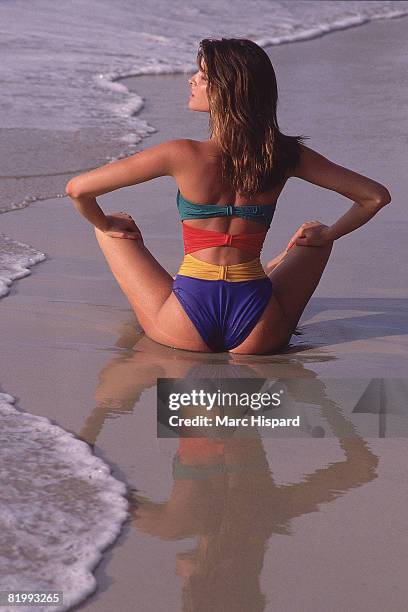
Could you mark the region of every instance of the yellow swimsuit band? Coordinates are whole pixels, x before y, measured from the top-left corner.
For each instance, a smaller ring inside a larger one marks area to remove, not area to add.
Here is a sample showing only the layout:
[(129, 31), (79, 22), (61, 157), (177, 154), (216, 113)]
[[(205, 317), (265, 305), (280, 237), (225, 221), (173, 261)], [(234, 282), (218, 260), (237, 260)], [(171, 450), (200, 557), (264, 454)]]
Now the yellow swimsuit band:
[(248, 262), (225, 266), (209, 263), (198, 259), (189, 254), (186, 254), (178, 272), (179, 275), (187, 276), (200, 279), (209, 280), (224, 280), (233, 282), (253, 280), (263, 278), (266, 276), (261, 264), (259, 258), (254, 259)]

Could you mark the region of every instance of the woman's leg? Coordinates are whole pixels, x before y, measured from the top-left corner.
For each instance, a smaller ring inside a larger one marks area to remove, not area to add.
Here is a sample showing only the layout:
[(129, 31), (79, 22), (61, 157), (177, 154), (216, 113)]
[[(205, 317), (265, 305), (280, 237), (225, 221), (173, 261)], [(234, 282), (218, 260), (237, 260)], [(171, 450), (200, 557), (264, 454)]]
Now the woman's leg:
[(332, 250), (332, 242), (328, 245), (319, 247), (294, 245), (271, 271), (268, 275), (272, 282), (273, 292), (270, 302), (253, 330), (241, 345), (229, 351), (235, 353), (258, 354), (279, 351), (289, 342), (303, 311), (315, 290), (320, 280)]
[[(172, 292), (173, 279), (156, 260), (145, 246), (141, 240), (135, 240), (112, 237), (95, 228), (96, 238), (114, 276), (133, 309), (140, 324), (148, 337), (160, 343), (186, 350), (206, 352), (211, 352), (187, 315), (176, 297)], [(119, 217), (124, 216), (120, 213), (115, 214)]]
[(333, 243), (323, 246), (302, 246), (294, 245), (283, 260), (269, 275), (272, 282), (274, 293), (289, 324), (292, 334), (306, 306), (318, 285), (331, 253)]

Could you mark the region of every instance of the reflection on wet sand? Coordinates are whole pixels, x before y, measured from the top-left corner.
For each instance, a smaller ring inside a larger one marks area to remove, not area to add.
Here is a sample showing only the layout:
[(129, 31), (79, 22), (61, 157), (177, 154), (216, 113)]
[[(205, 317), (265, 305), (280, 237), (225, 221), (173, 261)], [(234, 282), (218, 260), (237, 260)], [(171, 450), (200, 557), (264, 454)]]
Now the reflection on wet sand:
[[(192, 472), (174, 471), (175, 480), (169, 500), (164, 503), (154, 503), (136, 493), (131, 497), (133, 525), (144, 532), (164, 540), (175, 540), (196, 537), (196, 545), (193, 550), (177, 554), (176, 572), (182, 580), (184, 611), (229, 610), (233, 611), (264, 610), (265, 600), (260, 588), (260, 578), (266, 548), (274, 545), (270, 538), (275, 534), (291, 534), (291, 519), (319, 510), (319, 504), (331, 502), (345, 494), (350, 489), (371, 481), (376, 477), (377, 458), (361, 439), (349, 438), (338, 440), (346, 456), (344, 460), (305, 476), (303, 482), (289, 485), (276, 485), (264, 452), (261, 439), (224, 440), (222, 446), (215, 441), (195, 439), (181, 439), (179, 452), (181, 460), (202, 469), (204, 473), (198, 476)], [(217, 474), (207, 470), (216, 460), (224, 462), (226, 469)]]
[[(314, 357), (285, 355), (268, 356), (258, 355), (250, 356), (224, 353), (214, 354), (199, 353), (177, 350), (156, 343), (137, 331), (133, 325), (125, 324), (116, 345), (121, 351), (110, 360), (100, 372), (95, 394), (96, 405), (78, 435), (93, 446), (106, 418), (125, 413), (132, 413), (135, 404), (140, 398), (142, 392), (156, 385), (157, 378), (183, 378), (187, 376), (201, 378), (214, 376), (228, 378), (244, 377), (271, 378), (303, 378), (316, 379), (316, 373), (305, 365), (310, 363), (334, 360), (331, 356)], [(292, 385), (293, 394), (304, 393), (304, 388), (295, 389), (298, 383), (294, 381)]]
[[(181, 581), (184, 611), (260, 611), (265, 609), (266, 599), (260, 588), (260, 578), (266, 549), (273, 546), (272, 535), (277, 534), (291, 535), (291, 520), (318, 510), (320, 504), (334, 501), (353, 488), (361, 486), (375, 479), (378, 460), (366, 443), (333, 400), (329, 398), (324, 384), (306, 364), (307, 360), (286, 356), (284, 361), (249, 356), (211, 355), (172, 350), (142, 337), (131, 350), (132, 335), (120, 338), (120, 347), (130, 349), (113, 358), (101, 371), (95, 395), (96, 405), (79, 435), (93, 446), (106, 418), (132, 411), (144, 390), (154, 386), (158, 377), (182, 378), (187, 376), (225, 378), (231, 377), (282, 378), (295, 379), (290, 390), (292, 394), (302, 393), (302, 399), (317, 406), (345, 454), (344, 459), (306, 475), (301, 482), (292, 484), (276, 484), (260, 437), (201, 438), (180, 438), (178, 449), (173, 461), (173, 485), (168, 501), (157, 503), (133, 490), (129, 494), (131, 520), (136, 529), (166, 541), (171, 541), (195, 538), (195, 548), (177, 553), (175, 561), (175, 571)], [(305, 399), (301, 378), (310, 380), (311, 397)]]

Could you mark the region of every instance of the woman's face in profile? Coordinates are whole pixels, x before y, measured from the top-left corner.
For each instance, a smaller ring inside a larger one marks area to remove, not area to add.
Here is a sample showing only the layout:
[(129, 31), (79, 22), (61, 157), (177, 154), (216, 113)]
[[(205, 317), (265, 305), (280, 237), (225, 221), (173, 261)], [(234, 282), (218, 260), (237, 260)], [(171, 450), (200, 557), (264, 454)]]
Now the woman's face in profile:
[(189, 80), (191, 91), (191, 95), (188, 101), (189, 109), (196, 111), (209, 112), (209, 105), (207, 93), (207, 85), (208, 83), (204, 64), (202, 64), (201, 69), (196, 72)]

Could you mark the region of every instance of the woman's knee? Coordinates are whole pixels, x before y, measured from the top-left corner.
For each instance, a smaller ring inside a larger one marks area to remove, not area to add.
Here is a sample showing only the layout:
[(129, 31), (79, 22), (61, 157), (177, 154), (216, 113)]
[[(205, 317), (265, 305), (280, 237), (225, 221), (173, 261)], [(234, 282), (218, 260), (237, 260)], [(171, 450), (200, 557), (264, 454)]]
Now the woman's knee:
[[(118, 229), (125, 226), (133, 232), (137, 231), (142, 238), (142, 233), (140, 229), (137, 225), (132, 217), (127, 213), (120, 211), (118, 212), (111, 213), (105, 216), (110, 221), (114, 221), (116, 219), (122, 222), (119, 225)], [(96, 234), (108, 236), (105, 231), (103, 231), (94, 226), (94, 229)], [(128, 223), (123, 224), (124, 221)]]
[(310, 246), (308, 245), (295, 245), (289, 250), (288, 254), (294, 256), (294, 262), (297, 258), (304, 261), (310, 260), (315, 261), (323, 261), (326, 263), (331, 253), (333, 246), (333, 240), (322, 245), (317, 246), (317, 245)]
[(319, 247), (317, 248), (321, 249), (320, 253), (321, 253), (325, 261), (327, 262), (331, 254), (332, 248), (333, 250), (334, 241), (330, 241)]
[(122, 247), (124, 244), (126, 251), (128, 243), (136, 244), (139, 247), (144, 245), (143, 235), (139, 227), (132, 220), (127, 225), (123, 225), (124, 217), (120, 216), (115, 217), (115, 215), (120, 213), (115, 213), (109, 217), (114, 221), (116, 219), (121, 220), (122, 224), (118, 225), (113, 224), (108, 230), (102, 231), (95, 226), (94, 229), (95, 236), (101, 248), (110, 248), (110, 244), (116, 247)]
[(334, 244), (334, 240), (332, 240), (322, 245), (318, 248), (321, 248), (330, 252), (332, 249)]
[(320, 252), (329, 251), (333, 248), (334, 241), (328, 241), (323, 244), (319, 245), (300, 245), (294, 244), (293, 247), (298, 249), (301, 252), (306, 252), (311, 250), (315, 252)]

